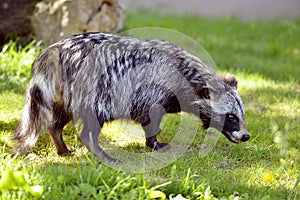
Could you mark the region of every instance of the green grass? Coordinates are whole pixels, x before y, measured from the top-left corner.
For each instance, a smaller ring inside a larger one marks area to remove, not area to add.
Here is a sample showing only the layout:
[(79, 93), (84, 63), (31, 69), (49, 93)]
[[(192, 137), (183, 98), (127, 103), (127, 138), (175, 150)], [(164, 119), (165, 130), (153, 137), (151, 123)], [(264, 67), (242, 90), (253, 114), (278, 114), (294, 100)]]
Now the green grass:
[[(252, 141), (238, 145), (230, 143), (222, 134), (217, 143), (206, 156), (202, 156), (204, 132), (199, 128), (198, 133), (187, 151), (173, 163), (157, 171), (136, 174), (113, 169), (97, 161), (80, 142), (75, 127), (71, 124), (66, 127), (64, 136), (67, 143), (75, 147), (76, 151), (71, 156), (61, 157), (56, 155), (54, 147), (46, 134), (41, 137), (33, 151), (25, 158), (15, 158), (10, 155), (14, 143), (9, 139), (17, 127), (24, 101), (24, 93), (30, 77), (31, 64), (42, 49), (33, 43), (21, 49), (13, 41), (4, 46), (0, 54), (0, 137), (1, 151), (0, 166), (2, 182), (6, 176), (11, 186), (14, 177), (4, 175), (6, 171), (21, 171), (28, 185), (43, 185), (43, 196), (34, 196), (21, 185), (17, 190), (1, 188), (0, 199), (150, 199), (155, 197), (170, 198), (180, 194), (186, 198), (201, 199), (300, 199), (300, 171), (300, 80), (300, 46), (299, 42), (300, 20), (289, 21), (279, 20), (268, 22), (241, 22), (236, 19), (217, 19), (209, 20), (194, 16), (175, 15), (169, 14), (161, 15), (145, 11), (138, 13), (128, 13), (124, 30), (140, 27), (151, 26), (169, 28), (186, 34), (198, 41), (209, 53), (218, 67), (220, 73), (232, 72), (239, 80), (239, 90), (246, 108), (246, 120)], [(150, 151), (144, 145), (142, 135), (133, 140), (121, 132), (130, 129), (140, 129), (137, 125), (128, 125), (120, 123), (112, 123), (105, 126), (103, 141), (117, 145), (121, 149), (132, 152)], [(181, 115), (168, 115), (163, 122), (163, 130), (160, 139), (169, 142), (178, 128)], [(266, 182), (263, 177), (268, 173), (274, 174), (273, 182)]]

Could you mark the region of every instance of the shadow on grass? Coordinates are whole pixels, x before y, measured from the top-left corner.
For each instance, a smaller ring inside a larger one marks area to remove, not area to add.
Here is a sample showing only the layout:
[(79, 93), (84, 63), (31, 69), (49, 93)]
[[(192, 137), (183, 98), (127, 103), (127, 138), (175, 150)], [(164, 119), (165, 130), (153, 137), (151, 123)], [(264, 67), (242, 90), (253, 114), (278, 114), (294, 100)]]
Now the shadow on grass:
[(13, 132), (16, 130), (19, 123), (19, 120), (18, 119), (14, 119), (8, 122), (9, 123), (2, 121), (0, 121), (0, 131), (4, 131)]

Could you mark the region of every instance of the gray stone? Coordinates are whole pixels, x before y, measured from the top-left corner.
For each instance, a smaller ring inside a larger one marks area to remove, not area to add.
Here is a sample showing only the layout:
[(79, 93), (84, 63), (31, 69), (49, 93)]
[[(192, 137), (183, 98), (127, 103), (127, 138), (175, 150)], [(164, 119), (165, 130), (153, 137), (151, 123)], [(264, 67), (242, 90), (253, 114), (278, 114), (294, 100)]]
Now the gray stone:
[(115, 32), (123, 27), (124, 13), (117, 0), (45, 0), (36, 4), (34, 12), (31, 21), (37, 39), (43, 41), (43, 44), (47, 46), (61, 39), (78, 33), (99, 31), (100, 32)]

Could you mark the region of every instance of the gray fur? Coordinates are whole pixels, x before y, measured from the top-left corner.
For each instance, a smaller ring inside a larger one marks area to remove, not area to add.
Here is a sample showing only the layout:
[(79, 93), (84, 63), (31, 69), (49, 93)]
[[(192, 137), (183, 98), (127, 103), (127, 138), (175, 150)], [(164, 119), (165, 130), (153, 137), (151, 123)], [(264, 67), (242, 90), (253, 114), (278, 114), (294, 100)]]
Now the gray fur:
[(201, 118), (206, 129), (211, 124), (222, 132), (222, 126), (226, 113), (233, 113), (238, 117), (240, 130), (234, 132), (244, 132), (240, 135), (236, 133), (233, 139), (228, 137), (232, 142), (240, 142), (242, 135), (248, 135), (244, 122), (245, 113), (241, 99), (236, 90), (236, 85), (234, 77), (229, 81), (220, 77), (209, 67), (199, 59), (184, 50), (165, 41), (157, 40), (151, 40), (141, 41), (134, 38), (130, 38), (98, 33), (88, 33), (73, 36), (54, 44), (49, 47), (35, 60), (32, 70), (32, 78), (29, 84), (26, 94), (27, 101), (19, 127), (14, 138), (20, 142), (19, 150), (24, 153), (32, 148), (41, 132), (42, 125), (48, 130), (59, 154), (69, 153), (70, 148), (66, 146), (62, 139), (62, 130), (67, 122), (81, 120), (84, 126), (80, 136), (81, 140), (94, 155), (100, 160), (108, 160), (115, 162), (99, 146), (97, 142), (103, 124), (108, 121), (121, 118), (127, 118), (132, 119), (142, 124), (147, 138), (146, 145), (157, 150), (168, 147), (167, 144), (157, 142), (155, 135), (160, 131), (158, 126), (164, 113), (173, 113), (183, 111), (193, 113)]

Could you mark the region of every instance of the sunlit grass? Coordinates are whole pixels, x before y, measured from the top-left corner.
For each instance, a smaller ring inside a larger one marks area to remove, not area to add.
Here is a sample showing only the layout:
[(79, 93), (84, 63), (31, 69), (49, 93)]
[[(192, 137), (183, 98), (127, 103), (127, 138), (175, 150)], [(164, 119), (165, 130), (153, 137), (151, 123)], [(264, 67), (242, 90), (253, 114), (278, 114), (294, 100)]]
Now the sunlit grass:
[(102, 136), (111, 141), (116, 145), (119, 146), (123, 147), (128, 145), (129, 143), (133, 143), (137, 145), (144, 146), (145, 146), (145, 136), (142, 128), (141, 125), (129, 120), (117, 120), (112, 122), (108, 123), (105, 124), (102, 130), (103, 134), (101, 134)]
[(3, 46), (0, 55), (0, 61), (1, 65), (0, 70), (0, 92), (7, 90), (11, 92), (20, 92), (24, 90), (30, 77), (31, 65), (33, 61), (41, 51), (41, 48), (33, 41), (25, 47), (18, 46), (15, 42), (10, 42)]

